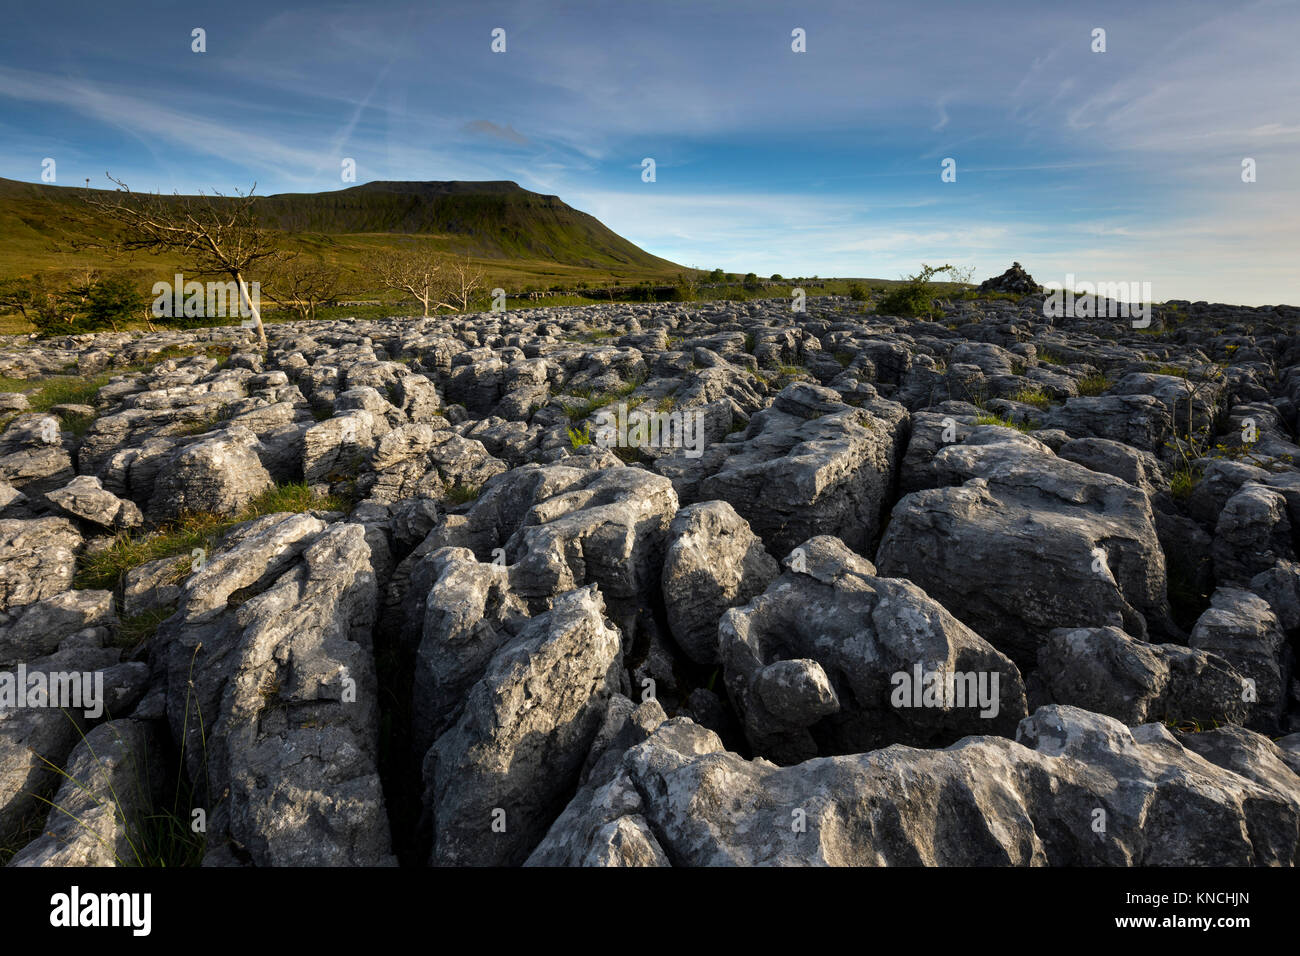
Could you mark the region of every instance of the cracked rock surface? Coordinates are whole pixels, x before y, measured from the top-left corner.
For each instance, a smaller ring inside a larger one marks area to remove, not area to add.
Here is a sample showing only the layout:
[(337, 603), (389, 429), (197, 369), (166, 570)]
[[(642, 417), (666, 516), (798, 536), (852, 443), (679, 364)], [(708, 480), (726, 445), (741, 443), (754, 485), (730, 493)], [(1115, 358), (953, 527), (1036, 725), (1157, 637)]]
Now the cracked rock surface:
[[(270, 325), (265, 351), (240, 327), (0, 341), (0, 366), (32, 387), (0, 396), (0, 859), (8, 865), (409, 866), (989, 865), (1294, 865), (1300, 852), (1300, 310), (1184, 302), (1158, 304), (1141, 334), (1121, 318), (1045, 318), (1042, 291), (1016, 266), (973, 297), (941, 302), (933, 319), (890, 316), (843, 297), (819, 296), (795, 313), (786, 300), (628, 304)], [(74, 369), (106, 380), (86, 406), (35, 404), (43, 377)], [(158, 819), (193, 837), (163, 846)]]

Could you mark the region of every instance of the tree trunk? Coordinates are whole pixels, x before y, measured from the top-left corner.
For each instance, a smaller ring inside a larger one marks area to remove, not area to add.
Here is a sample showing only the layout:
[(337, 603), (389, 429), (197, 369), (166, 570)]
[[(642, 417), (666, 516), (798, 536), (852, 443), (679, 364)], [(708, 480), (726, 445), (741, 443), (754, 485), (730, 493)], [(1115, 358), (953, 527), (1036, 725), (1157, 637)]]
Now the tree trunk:
[(246, 282), (240, 272), (233, 272), (233, 278), (237, 282), (242, 302), (246, 304), (256, 323), (255, 327), (257, 331), (260, 349), (267, 349), (267, 341), (259, 308), (253, 304), (249, 295)]

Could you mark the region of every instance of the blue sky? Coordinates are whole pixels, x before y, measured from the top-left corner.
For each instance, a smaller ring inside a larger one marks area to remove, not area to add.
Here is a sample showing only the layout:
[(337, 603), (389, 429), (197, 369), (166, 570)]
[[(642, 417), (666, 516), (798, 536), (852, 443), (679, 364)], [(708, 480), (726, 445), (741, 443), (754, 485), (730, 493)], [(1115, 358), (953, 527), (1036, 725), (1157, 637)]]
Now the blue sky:
[[(506, 179), (564, 199), (655, 254), (689, 265), (763, 274), (895, 277), (927, 262), (972, 265), (979, 279), (1020, 260), (1040, 281), (1150, 281), (1153, 296), (1247, 303), (1300, 302), (1300, 4), (1293, 2), (1010, 3), (940, 2), (638, 2), (417, 3), (133, 2), (10, 5), (0, 43), (0, 176), (38, 182), (44, 157), (55, 158), (60, 185), (106, 185), (105, 170), (137, 189), (186, 192), (256, 186), (259, 193), (340, 189), (342, 159), (355, 159), (358, 180)], [(805, 29), (807, 53), (791, 52), (791, 30)], [(194, 27), (206, 30), (206, 53), (190, 51)], [(491, 52), (492, 29), (506, 30), (506, 53)], [(1106, 53), (1091, 52), (1093, 29), (1106, 29)], [(956, 160), (956, 182), (941, 182), (941, 161)], [(1256, 161), (1257, 182), (1242, 183), (1241, 162)], [(656, 159), (656, 182), (640, 178), (645, 156)]]

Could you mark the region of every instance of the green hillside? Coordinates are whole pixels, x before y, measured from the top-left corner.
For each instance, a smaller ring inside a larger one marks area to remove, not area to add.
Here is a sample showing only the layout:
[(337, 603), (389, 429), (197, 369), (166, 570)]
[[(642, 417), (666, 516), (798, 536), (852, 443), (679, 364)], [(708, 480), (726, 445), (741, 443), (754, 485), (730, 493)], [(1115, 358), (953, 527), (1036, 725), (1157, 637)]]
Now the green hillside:
[[(284, 247), (314, 253), (348, 273), (355, 294), (378, 292), (360, 267), (366, 254), (404, 244), (421, 243), (448, 254), (469, 255), (483, 268), (489, 280), (510, 289), (663, 278), (676, 274), (682, 267), (652, 255), (611, 231), (596, 219), (569, 206), (558, 198), (528, 191), (509, 181), (487, 182), (375, 182), (330, 192), (274, 195), (261, 198), (256, 206), (264, 224), (285, 232)], [(183, 265), (166, 257), (137, 254), (114, 260), (77, 248), (77, 239), (104, 239), (109, 229), (88, 216), (80, 200), (90, 189), (27, 183), (0, 178), (0, 278), (53, 269), (70, 270), (91, 267), (165, 279)]]

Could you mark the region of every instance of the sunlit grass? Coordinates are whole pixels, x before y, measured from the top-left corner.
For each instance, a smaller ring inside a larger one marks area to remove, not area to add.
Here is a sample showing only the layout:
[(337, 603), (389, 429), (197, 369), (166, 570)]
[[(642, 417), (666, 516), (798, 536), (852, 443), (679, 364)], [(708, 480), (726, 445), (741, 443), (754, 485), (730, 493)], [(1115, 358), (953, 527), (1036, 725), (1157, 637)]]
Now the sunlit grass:
[(121, 534), (107, 547), (85, 554), (81, 557), (74, 586), (83, 589), (114, 589), (122, 583), (129, 572), (147, 563), (169, 557), (177, 557), (173, 581), (179, 581), (191, 571), (191, 553), (198, 548), (209, 553), (225, 533), (238, 524), (270, 514), (287, 512), (300, 513), (311, 510), (330, 511), (346, 511), (349, 503), (341, 497), (315, 495), (305, 483), (288, 483), (271, 489), (256, 498), (235, 516), (225, 516), (207, 513), (189, 513), (148, 533)]

